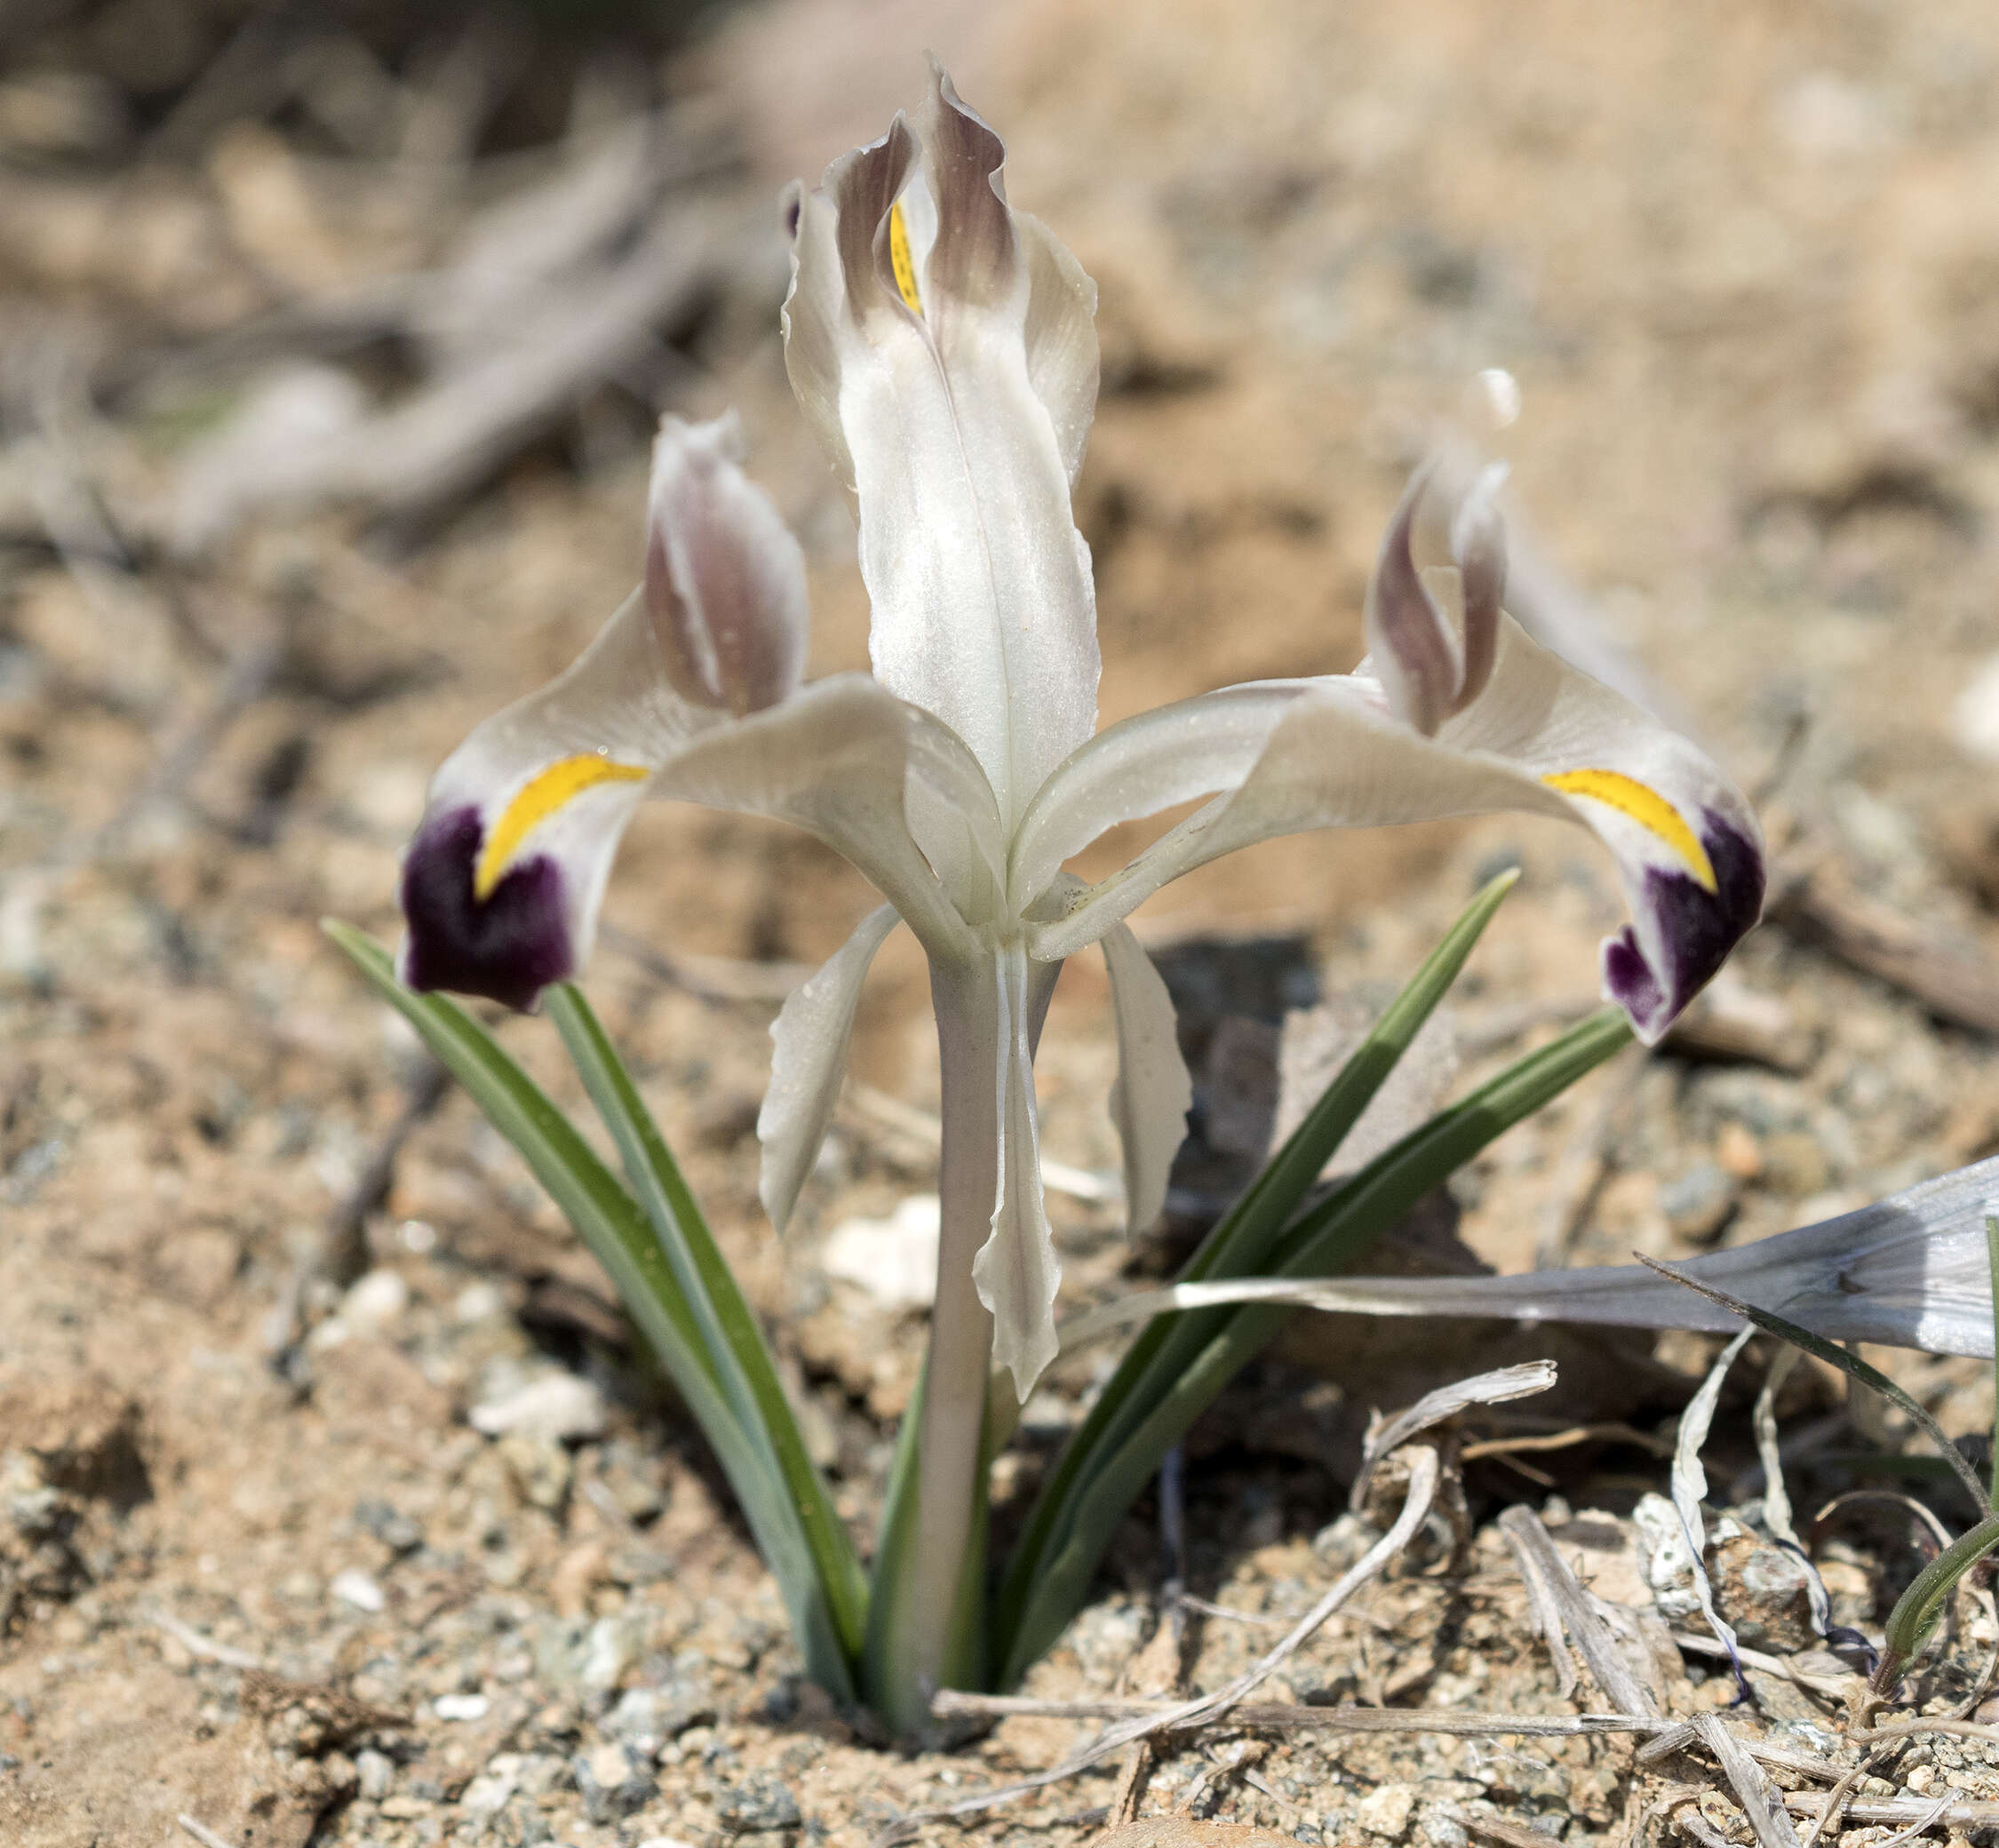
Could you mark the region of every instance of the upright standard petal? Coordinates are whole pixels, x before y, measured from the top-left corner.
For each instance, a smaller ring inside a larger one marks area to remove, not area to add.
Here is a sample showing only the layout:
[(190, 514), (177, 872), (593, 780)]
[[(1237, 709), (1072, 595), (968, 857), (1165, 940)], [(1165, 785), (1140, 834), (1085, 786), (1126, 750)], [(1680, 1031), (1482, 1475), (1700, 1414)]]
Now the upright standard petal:
[(802, 675), (808, 630), (808, 602), (803, 552), (773, 505), (742, 473), (740, 427), (733, 415), (696, 426), (671, 415), (664, 418), (655, 443), (649, 502), (644, 595), (668, 679), (678, 694), (694, 703), (743, 714), (775, 705), (795, 690)]
[(1059, 1351), (1053, 1310), (1061, 1274), (1047, 1214), (1039, 1165), (1037, 1107), (1032, 1071), (1033, 1045), (1058, 971), (1055, 965), (1031, 965), (1017, 944), (994, 950), (999, 1005), (995, 1076), (998, 1182), (989, 1237), (974, 1259), (972, 1276), (981, 1301), (993, 1318), (993, 1366), (1011, 1372), (1018, 1400), (1024, 1404), (1036, 1381)]
[(784, 1235), (800, 1191), (818, 1156), (844, 1077), (854, 1019), (866, 972), (899, 920), (893, 905), (883, 905), (866, 917), (841, 949), (788, 997), (770, 1031), (774, 1045), (772, 1076), (755, 1126), (762, 1151), (759, 1196), (777, 1231)]
[(587, 959), (605, 880), (622, 831), (657, 767), (722, 716), (685, 702), (670, 688), (641, 596), (636, 593), (617, 612), (587, 651), (558, 679), (482, 723), (440, 769), (432, 785), (425, 817), (404, 857), (400, 896), (409, 928), (398, 965), (402, 979), (417, 991), (448, 989), (528, 1008), (544, 987), (573, 976)]
[[(1640, 1039), (1654, 1043), (1759, 916), (1764, 880), (1761, 836), (1747, 803), (1699, 748), (1541, 647), (1502, 615), (1489, 681), (1482, 695), (1429, 737), (1393, 716), (1383, 686), (1366, 673), (1295, 684), (1247, 774), (1076, 903), (1061, 920), (1031, 927), (1030, 948), (1036, 955), (1064, 955), (1097, 937), (1170, 879), (1243, 846), (1303, 829), (1393, 824), (1515, 808), (1553, 814), (1589, 825), (1616, 857), (1633, 921), (1603, 947), (1604, 992), (1626, 1009)], [(1103, 734), (1063, 775), (1080, 788), (1092, 754), (1103, 753), (1119, 770), (1104, 786), (1123, 791), (1148, 745), (1170, 738), (1174, 728), (1163, 713)], [(1244, 689), (1244, 708), (1210, 699), (1184, 703), (1180, 729), (1219, 732), (1233, 748), (1211, 753), (1211, 768), (1241, 749), (1242, 716), (1278, 713), (1272, 697)]]
[(862, 568), (873, 606), (870, 657), (881, 684), (935, 713), (964, 739), (983, 766), (1009, 827), (1046, 775), (1093, 730), (1099, 663), (1088, 558), (1069, 506), (1069, 477), (1079, 457), (1096, 380), (1088, 283), (1044, 229), (1016, 218), (1000, 191), (1002, 146), (988, 126), (959, 100), (937, 72), (919, 137), (900, 116), (887, 137), (829, 168), (823, 192), (794, 199), (793, 279), (784, 314), (787, 361), (801, 405), (858, 501)]
[(1151, 1228), (1163, 1209), (1172, 1163), (1185, 1135), (1187, 1114), (1192, 1104), (1192, 1083), (1179, 1049), (1175, 1008), (1163, 979), (1128, 926), (1119, 923), (1103, 937), (1102, 946), (1109, 973), (1119, 1054), (1119, 1075), (1111, 1095), (1111, 1109), (1122, 1144), (1128, 1234), (1135, 1236)]

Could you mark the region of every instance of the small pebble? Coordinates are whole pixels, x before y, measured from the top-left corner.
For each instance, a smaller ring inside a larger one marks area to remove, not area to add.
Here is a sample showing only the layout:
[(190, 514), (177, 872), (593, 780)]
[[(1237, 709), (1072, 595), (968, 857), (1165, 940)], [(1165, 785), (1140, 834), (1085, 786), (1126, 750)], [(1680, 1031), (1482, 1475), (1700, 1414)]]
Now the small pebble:
[(828, 1276), (858, 1287), (885, 1308), (900, 1309), (928, 1307), (935, 1292), (941, 1220), (941, 1203), (936, 1195), (917, 1195), (903, 1200), (887, 1219), (852, 1218), (832, 1231), (821, 1251), (821, 1265)]
[(606, 1407), (601, 1391), (589, 1381), (568, 1373), (551, 1373), (474, 1406), (468, 1417), (473, 1427), (491, 1437), (514, 1432), (561, 1441), (584, 1440), (601, 1436), (606, 1425)]
[(333, 1598), (366, 1613), (376, 1613), (384, 1610), (386, 1600), (382, 1588), (371, 1575), (357, 1568), (347, 1568), (338, 1573), (331, 1581), (330, 1590)]
[(387, 1796), (394, 1777), (394, 1763), (386, 1755), (371, 1748), (364, 1748), (356, 1754), (354, 1760), (358, 1794), (364, 1800), (378, 1802)]
[(1739, 1189), (1734, 1179), (1715, 1162), (1701, 1162), (1661, 1191), (1660, 1204), (1674, 1236), (1687, 1242), (1705, 1245), (1719, 1236), (1736, 1210)]
[(497, 1286), (490, 1282), (478, 1282), (467, 1286), (455, 1297), (452, 1312), (454, 1319), (461, 1325), (471, 1325), (501, 1317), (509, 1312), (506, 1294)]
[(353, 1333), (362, 1334), (377, 1334), (399, 1318), (408, 1306), (409, 1292), (403, 1278), (393, 1270), (377, 1269), (365, 1273), (349, 1287), (342, 1300), (338, 1315)]
[(490, 1701), (483, 1694), (461, 1694), (441, 1695), (434, 1703), (434, 1711), (440, 1719), (450, 1721), (475, 1721), (485, 1717), (490, 1708)]

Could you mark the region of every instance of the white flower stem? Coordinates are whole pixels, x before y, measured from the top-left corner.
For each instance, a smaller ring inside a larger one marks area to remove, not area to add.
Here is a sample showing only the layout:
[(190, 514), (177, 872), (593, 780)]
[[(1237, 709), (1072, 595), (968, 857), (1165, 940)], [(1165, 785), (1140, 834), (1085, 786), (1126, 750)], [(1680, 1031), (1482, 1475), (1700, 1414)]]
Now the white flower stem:
[(985, 1502), (984, 1436), (993, 1324), (973, 1284), (972, 1262), (989, 1235), (998, 1182), (1000, 1000), (993, 962), (984, 959), (968, 965), (932, 964), (932, 988), (941, 1058), (943, 1142), (939, 1179), (942, 1225), (931, 1340), (920, 1417), (918, 1485), (913, 1529), (887, 1582), (877, 1582), (872, 1615), (877, 1707), (901, 1736), (915, 1740), (935, 1731), (928, 1703), (938, 1687), (975, 1685), (982, 1677), (984, 1642), (984, 1586), (967, 1578), (982, 1575)]

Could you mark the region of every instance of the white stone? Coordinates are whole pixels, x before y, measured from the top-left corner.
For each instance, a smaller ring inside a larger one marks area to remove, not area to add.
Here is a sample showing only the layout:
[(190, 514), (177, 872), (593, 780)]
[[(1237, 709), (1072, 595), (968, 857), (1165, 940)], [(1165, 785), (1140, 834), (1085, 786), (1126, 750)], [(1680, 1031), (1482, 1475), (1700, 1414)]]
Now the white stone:
[(482, 1281), (468, 1285), (458, 1293), (453, 1302), (453, 1318), (459, 1325), (467, 1326), (505, 1316), (509, 1306), (505, 1294), (496, 1284)]
[(401, 1275), (391, 1269), (376, 1269), (363, 1275), (347, 1289), (341, 1304), (340, 1317), (355, 1334), (378, 1333), (400, 1318), (409, 1303), (409, 1288)]
[(641, 1642), (638, 1627), (629, 1617), (610, 1614), (596, 1621), (589, 1632), (579, 1677), (585, 1688), (605, 1693), (616, 1688), (637, 1658)]
[(821, 1254), (821, 1264), (829, 1276), (858, 1287), (884, 1306), (897, 1309), (927, 1307), (934, 1296), (941, 1226), (941, 1206), (936, 1195), (919, 1195), (904, 1199), (886, 1220), (857, 1218), (844, 1222), (828, 1237)]
[(1999, 763), (1999, 655), (1994, 655), (1973, 670), (1957, 695), (1952, 705), (1952, 733), (1956, 742), (1970, 755), (1986, 763)]
[(593, 1382), (568, 1373), (551, 1373), (474, 1406), (468, 1417), (474, 1427), (490, 1437), (515, 1432), (557, 1441), (590, 1439), (601, 1435), (607, 1421), (603, 1395)]
[(1400, 1837), (1407, 1828), (1414, 1804), (1414, 1792), (1409, 1785), (1390, 1782), (1379, 1785), (1358, 1804), (1355, 1813), (1360, 1827), (1371, 1833), (1392, 1839)]
[(1700, 1608), (1699, 1595), (1694, 1584), (1692, 1557), (1676, 1509), (1671, 1502), (1655, 1493), (1642, 1496), (1632, 1510), (1631, 1519), (1653, 1599), (1661, 1614), (1670, 1618), (1687, 1617)]
[(471, 1780), (458, 1798), (460, 1808), (474, 1815), (490, 1815), (504, 1807), (515, 1790), (517, 1780), (514, 1766), (503, 1766), (497, 1759), (485, 1772)]
[(376, 1614), (383, 1610), (386, 1603), (385, 1594), (380, 1585), (370, 1574), (358, 1568), (347, 1568), (336, 1574), (329, 1589), (333, 1598), (364, 1612)]
[(354, 1761), (358, 1782), (358, 1793), (364, 1800), (378, 1802), (388, 1795), (392, 1785), (394, 1768), (394, 1761), (386, 1755), (371, 1748), (364, 1748), (357, 1753)]
[(490, 1709), (490, 1701), (485, 1695), (459, 1693), (440, 1696), (434, 1701), (433, 1709), (438, 1718), (448, 1721), (475, 1721), (485, 1717)]

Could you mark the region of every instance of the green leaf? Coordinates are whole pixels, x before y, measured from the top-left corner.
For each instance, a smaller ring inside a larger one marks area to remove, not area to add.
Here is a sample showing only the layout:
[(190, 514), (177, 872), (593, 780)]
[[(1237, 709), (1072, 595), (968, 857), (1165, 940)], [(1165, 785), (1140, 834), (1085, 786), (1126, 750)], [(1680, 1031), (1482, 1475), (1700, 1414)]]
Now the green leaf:
[(392, 960), (380, 945), (341, 921), (329, 920), (322, 927), (387, 1002), (403, 1016), (467, 1091), (497, 1130), (514, 1145), (609, 1275), (624, 1303), (654, 1349), (723, 1467), (765, 1561), (779, 1581), (809, 1676), (840, 1700), (854, 1698), (850, 1654), (829, 1606), (801, 1519), (758, 1435), (740, 1421), (724, 1383), (723, 1371), (647, 1216), (554, 1103), (460, 1005), (442, 996), (414, 994), (396, 980)]
[(1635, 1253), (1644, 1264), (1753, 1324), (1830, 1364), (1891, 1401), (1923, 1431), (1982, 1512), (1988, 1508), (1987, 1488), (1934, 1419), (1915, 1399), (1886, 1375), (1842, 1346), (1769, 1310), (1757, 1307), (1675, 1265)]
[[(910, 1656), (896, 1626), (907, 1602), (896, 1590), (912, 1566), (918, 1532), (921, 1417), (928, 1374), (928, 1361), (900, 1422), (886, 1486), (872, 1577), (862, 1685), (875, 1713), (913, 1740), (943, 1736), (928, 1721), (929, 1690), (920, 1690), (920, 1713), (898, 1713), (907, 1698), (908, 1672), (897, 1673), (897, 1664)], [(975, 1513), (975, 1528), (968, 1544), (950, 1625), (951, 1641), (944, 1653), (948, 1686), (978, 1686), (984, 1682), (984, 1605), (990, 1522), (988, 1500), (982, 1495)], [(977, 1479), (984, 1482), (1000, 1445), (995, 1402), (1010, 1405), (1012, 1393), (1005, 1389), (989, 1396)]]
[(859, 1562), (817, 1469), (812, 1463), (762, 1333), (714, 1240), (696, 1199), (614, 1047), (580, 990), (567, 983), (548, 991), (547, 1008), (618, 1151), (629, 1182), (644, 1208), (704, 1338), (740, 1426), (761, 1441), (768, 1466), (782, 1480), (814, 1558), (818, 1580), (848, 1658), (857, 1661), (864, 1634), (867, 1588)]
[(1899, 1676), (1899, 1668), (1919, 1652), (1960, 1581), (1979, 1560), (1999, 1547), (1999, 1514), (1991, 1514), (1950, 1546), (1928, 1565), (1899, 1599), (1884, 1627), (1884, 1653), (1874, 1678), (1876, 1692), (1886, 1692)]
[[(1005, 1664), (1003, 1681), (1010, 1683), (1053, 1638), (1081, 1589), (1046, 1579), (1050, 1560), (1079, 1557), (1071, 1533), (1085, 1497), (1096, 1494), (1095, 1478), (1128, 1444), (1152, 1448), (1141, 1436), (1160, 1406), (1184, 1401), (1189, 1375), (1210, 1346), (1245, 1310), (1213, 1310), (1159, 1318), (1137, 1337), (1059, 1458), (1039, 1497), (1011, 1561), (995, 1607), (995, 1659)], [(1518, 875), (1510, 870), (1485, 886), (1348, 1061), (1293, 1135), (1209, 1235), (1180, 1275), (1179, 1282), (1267, 1274), (1288, 1220), (1447, 990)], [(1025, 1640), (1030, 1606), (1044, 1613), (1033, 1626), (1042, 1639), (1030, 1647)], [(1103, 1541), (1079, 1548), (1090, 1555), (1085, 1581)], [(1063, 1615), (1048, 1631), (1045, 1613), (1060, 1608)], [(1274, 1330), (1283, 1312), (1262, 1311)], [(1126, 1496), (1126, 1505), (1143, 1486), (1143, 1473)]]
[[(1423, 1196), (1511, 1125), (1531, 1114), (1632, 1040), (1622, 1013), (1606, 1008), (1512, 1066), (1376, 1158), (1285, 1233), (1272, 1268), (1286, 1276), (1325, 1275), (1350, 1264)], [(1054, 1640), (1083, 1600), (1097, 1563), (1119, 1522), (1167, 1452), (1295, 1310), (1255, 1307), (1197, 1313), (1175, 1318), (1187, 1323), (1219, 1319), (1191, 1360), (1163, 1382), (1148, 1382), (1139, 1416), (1120, 1438), (1091, 1458), (1058, 1545), (1049, 1549), (1012, 1636), (1001, 1685), (1009, 1685)]]

